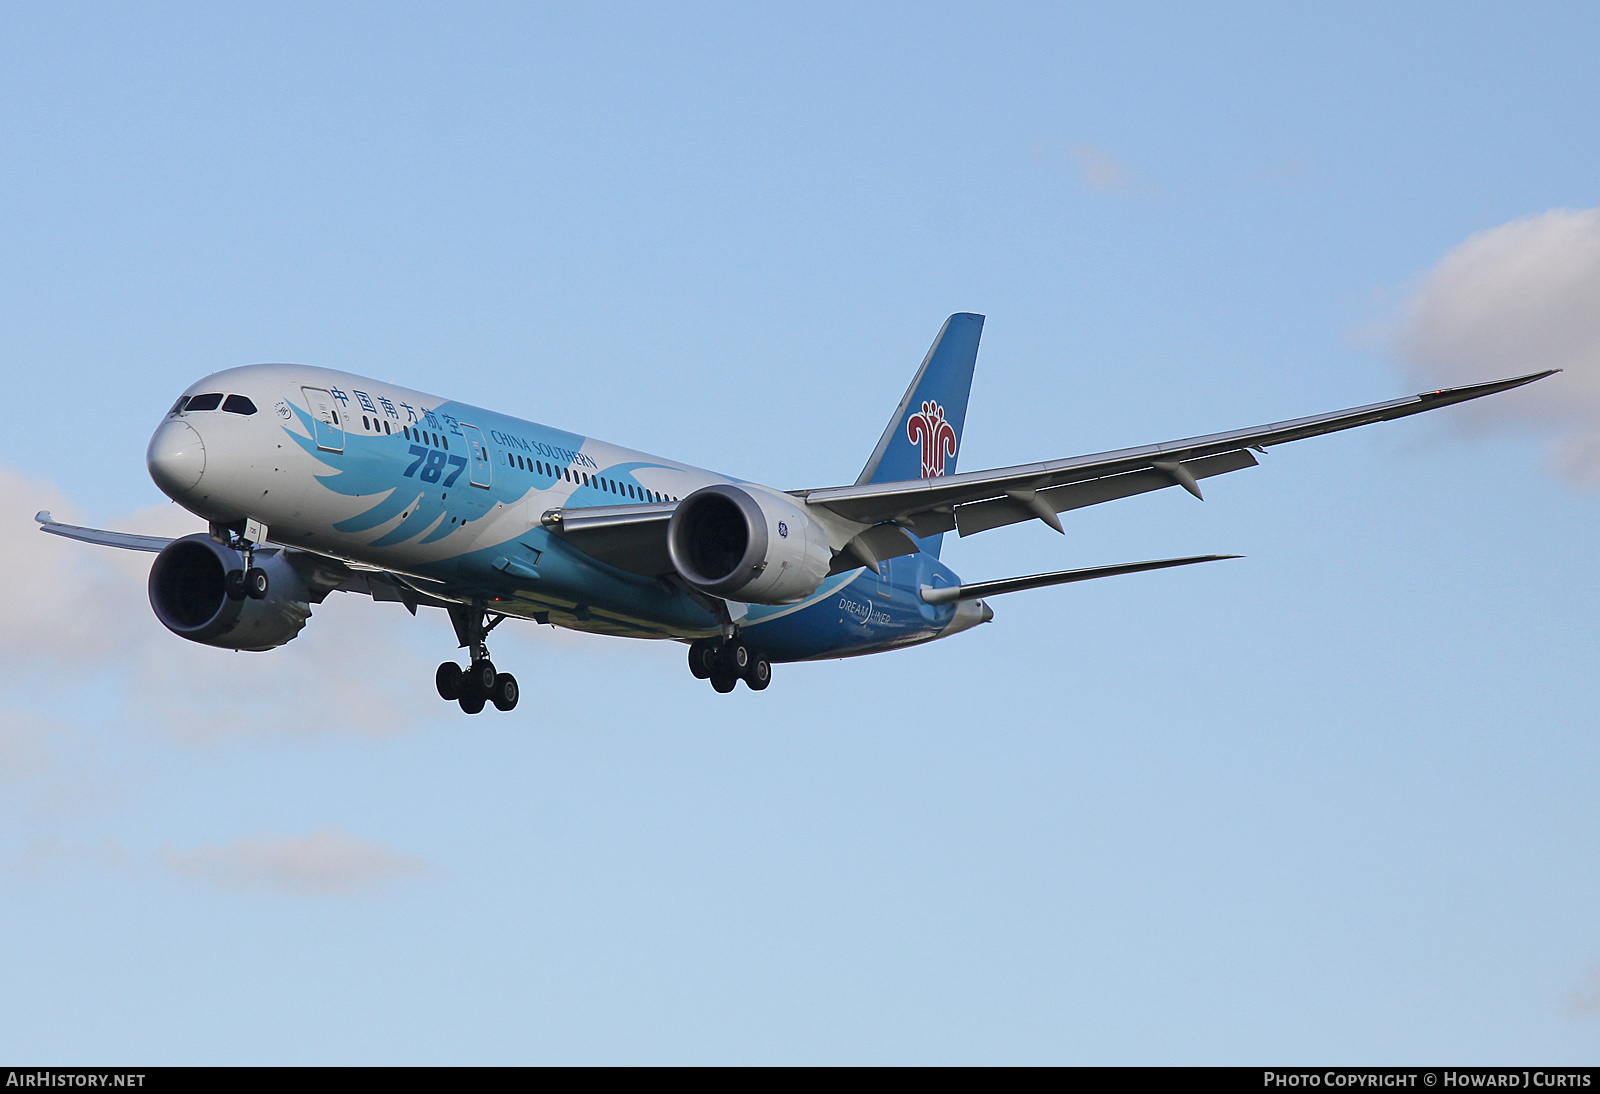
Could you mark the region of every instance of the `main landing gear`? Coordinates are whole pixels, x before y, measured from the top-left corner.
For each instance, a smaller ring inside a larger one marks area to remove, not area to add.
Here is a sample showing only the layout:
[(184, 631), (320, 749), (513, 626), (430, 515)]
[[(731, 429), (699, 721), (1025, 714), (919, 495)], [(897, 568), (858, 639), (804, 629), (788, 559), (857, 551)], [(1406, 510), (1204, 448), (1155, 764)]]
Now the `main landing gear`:
[(443, 662), (436, 671), (436, 688), (442, 699), (458, 702), (464, 713), (477, 714), (490, 702), (500, 711), (510, 711), (516, 706), (520, 695), (518, 683), (512, 674), (498, 672), (490, 659), (485, 640), (488, 633), (504, 619), (503, 615), (488, 615), (480, 605), (450, 607), (450, 616), (461, 646), (470, 650), (471, 662), (465, 671), (454, 661)]
[(771, 665), (766, 659), (753, 651), (737, 636), (727, 640), (700, 639), (691, 644), (688, 655), (690, 671), (696, 679), (709, 679), (714, 689), (720, 693), (732, 692), (741, 678), (752, 691), (764, 690), (771, 683)]

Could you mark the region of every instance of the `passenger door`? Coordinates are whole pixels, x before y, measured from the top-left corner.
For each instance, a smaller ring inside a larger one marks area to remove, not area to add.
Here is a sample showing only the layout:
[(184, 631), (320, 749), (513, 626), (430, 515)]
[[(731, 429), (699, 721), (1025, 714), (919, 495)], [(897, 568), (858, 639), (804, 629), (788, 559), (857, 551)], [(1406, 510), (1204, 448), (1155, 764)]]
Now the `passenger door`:
[(318, 448), (328, 452), (343, 453), (345, 436), (337, 405), (328, 390), (306, 386), (302, 388), (315, 429), (315, 438)]
[(464, 423), (460, 423), (470, 449), (470, 481), (472, 485), (488, 489), (492, 481), (492, 461), (481, 431), (477, 427)]

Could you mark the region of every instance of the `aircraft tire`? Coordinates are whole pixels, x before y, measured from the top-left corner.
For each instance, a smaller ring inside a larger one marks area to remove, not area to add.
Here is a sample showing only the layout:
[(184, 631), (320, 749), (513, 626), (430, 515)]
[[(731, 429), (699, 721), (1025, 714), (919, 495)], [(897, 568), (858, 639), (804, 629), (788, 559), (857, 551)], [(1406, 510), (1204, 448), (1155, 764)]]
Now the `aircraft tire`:
[(747, 671), (752, 659), (749, 648), (742, 642), (735, 641), (726, 646), (724, 652), (727, 667), (737, 674), (742, 674)]
[(503, 712), (509, 712), (515, 708), (519, 699), (520, 691), (515, 677), (511, 674), (501, 673), (496, 676), (492, 699), (493, 703), (497, 709)]
[(484, 699), (477, 697), (471, 697), (463, 695), (458, 701), (461, 708), (466, 714), (478, 714), (484, 709), (485, 703)]
[(713, 647), (701, 641), (696, 641), (690, 645), (688, 653), (688, 660), (690, 672), (694, 678), (703, 680), (710, 678)]
[(441, 698), (448, 702), (456, 701), (461, 697), (463, 673), (458, 664), (454, 662), (444, 662), (439, 665), (436, 671), (436, 688)]
[(462, 695), (471, 695), (481, 700), (486, 700), (493, 696), (497, 673), (492, 661), (486, 659), (473, 662), (465, 674), (462, 686)]
[(246, 598), (247, 594), (244, 572), (240, 570), (230, 570), (225, 575), (225, 591), (228, 599), (235, 601), (241, 601)]
[(243, 585), (247, 596), (252, 599), (262, 600), (267, 596), (270, 586), (268, 574), (261, 567), (253, 567), (243, 575)]
[(771, 665), (765, 658), (757, 657), (751, 661), (744, 675), (745, 682), (750, 689), (754, 691), (764, 690), (771, 684)]
[(734, 690), (738, 681), (738, 677), (720, 672), (710, 676), (712, 686), (718, 693), (727, 694)]

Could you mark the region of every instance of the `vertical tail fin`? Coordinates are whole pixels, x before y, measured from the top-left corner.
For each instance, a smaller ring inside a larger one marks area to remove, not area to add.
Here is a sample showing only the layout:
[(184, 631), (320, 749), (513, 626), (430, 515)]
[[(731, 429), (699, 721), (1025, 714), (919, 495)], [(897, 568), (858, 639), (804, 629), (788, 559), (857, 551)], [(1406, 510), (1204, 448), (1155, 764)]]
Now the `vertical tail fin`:
[(954, 472), (984, 316), (970, 313), (957, 313), (946, 320), (857, 480), (856, 485), (942, 476)]
[[(955, 471), (984, 316), (971, 313), (956, 313), (948, 317), (856, 482), (861, 484), (939, 477)], [(940, 536), (922, 541), (925, 549), (937, 556)]]

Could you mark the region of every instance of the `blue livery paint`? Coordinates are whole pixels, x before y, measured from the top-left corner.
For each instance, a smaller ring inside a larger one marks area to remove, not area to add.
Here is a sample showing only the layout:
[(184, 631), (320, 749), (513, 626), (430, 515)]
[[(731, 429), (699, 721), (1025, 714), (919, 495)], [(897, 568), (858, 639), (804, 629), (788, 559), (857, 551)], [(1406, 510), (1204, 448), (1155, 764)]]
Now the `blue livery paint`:
[[(731, 632), (771, 663), (851, 656), (927, 641), (980, 622), (972, 601), (928, 604), (922, 589), (957, 586), (960, 579), (937, 558), (940, 536), (923, 540), (923, 552), (833, 574), (797, 603), (771, 606), (725, 602), (695, 590), (670, 567), (633, 570), (594, 557), (570, 541), (556, 512), (581, 517), (586, 510), (649, 506), (662, 551), (670, 505), (707, 486), (738, 486), (803, 506), (768, 488), (481, 408), (322, 368), (260, 364), (217, 373), (193, 384), (152, 440), (152, 473), (170, 496), (217, 526), (242, 527), (246, 518), (269, 527), (272, 541), (384, 574), (432, 600), (604, 634), (685, 641), (726, 638)], [(948, 318), (870, 458), (863, 482), (934, 477), (954, 472), (983, 317), (964, 313)], [(853, 531), (824, 532), (821, 515), (775, 521), (770, 532), (791, 549), (832, 551), (836, 565)], [(190, 396), (211, 392), (239, 393), (264, 413), (217, 413), (212, 399), (184, 409)]]
[[(401, 433), (368, 437), (348, 430), (340, 453), (319, 447), (315, 421), (307, 411), (292, 407), (301, 429), (281, 427), (300, 449), (329, 469), (316, 480), (330, 491), (372, 504), (332, 527), (343, 534), (371, 533), (398, 520), (392, 529), (364, 540), (372, 558), (400, 557), (394, 549), (412, 543), (425, 545), (471, 534), (471, 525), (497, 505), (513, 504), (561, 480), (535, 471), (496, 475), (488, 487), (471, 487), (460, 471), (467, 463), (455, 450), (413, 443)], [(568, 617), (583, 629), (640, 638), (705, 636), (718, 633), (717, 618), (683, 592), (591, 559), (540, 527), (518, 537), (524, 553), (538, 553), (536, 583), (497, 562), (515, 553), (516, 543), (501, 542), (415, 568), (425, 577), (471, 590), (508, 615)], [(918, 595), (921, 585), (958, 585), (960, 580), (929, 551), (880, 563), (880, 575), (861, 568), (827, 579), (815, 593), (798, 604), (773, 607), (750, 604), (741, 625), (747, 641), (774, 662), (858, 655), (930, 640), (949, 624), (956, 610), (950, 605), (930, 606)], [(635, 473), (645, 469), (672, 470), (661, 462), (627, 461), (604, 467), (580, 454), (589, 439), (463, 404), (447, 403), (434, 410), (441, 420), (491, 422), (489, 437), (528, 439), (538, 452), (563, 453), (578, 480), (563, 504), (573, 509), (643, 500), (602, 489), (601, 480), (647, 490)], [(436, 456), (435, 466), (448, 470), (452, 455), (460, 459), (455, 480), (445, 473), (426, 474), (429, 458)]]

